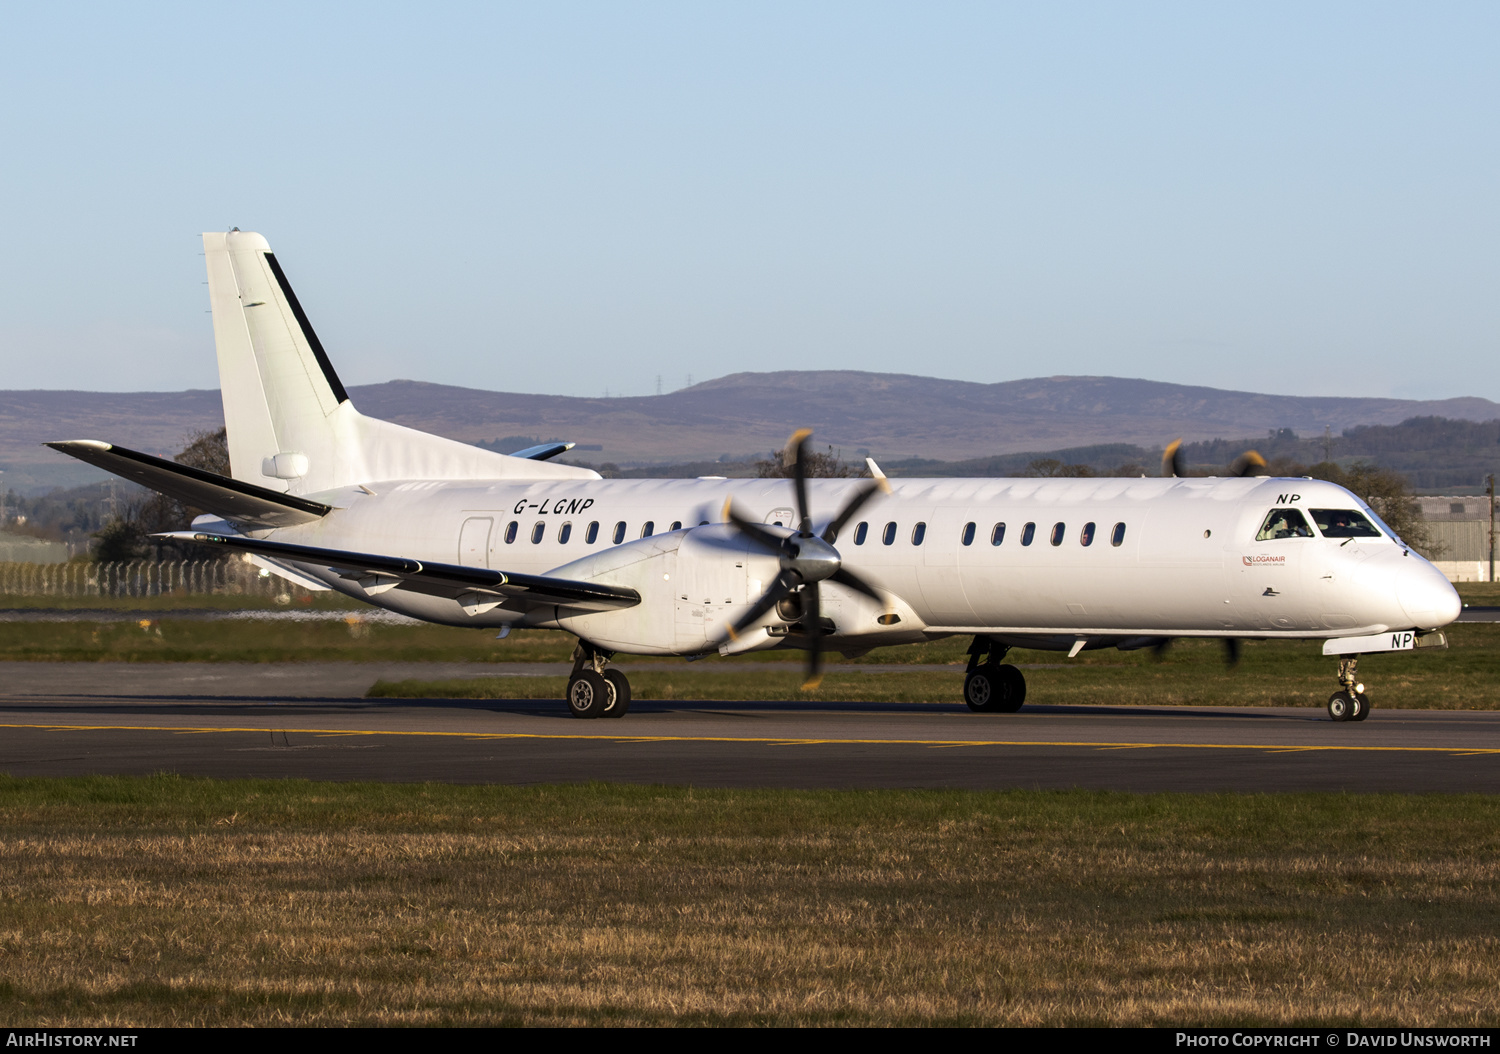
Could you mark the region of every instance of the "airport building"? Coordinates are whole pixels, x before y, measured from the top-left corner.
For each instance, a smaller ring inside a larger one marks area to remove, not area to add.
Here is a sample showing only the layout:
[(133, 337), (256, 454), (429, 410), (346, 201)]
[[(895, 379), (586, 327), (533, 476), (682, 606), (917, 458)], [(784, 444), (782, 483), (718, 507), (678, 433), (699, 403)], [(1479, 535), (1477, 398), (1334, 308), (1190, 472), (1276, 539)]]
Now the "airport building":
[(1433, 562), (1452, 582), (1490, 581), (1491, 525), (1491, 505), (1488, 496), (1465, 496), (1424, 496), (1417, 499), (1434, 545)]

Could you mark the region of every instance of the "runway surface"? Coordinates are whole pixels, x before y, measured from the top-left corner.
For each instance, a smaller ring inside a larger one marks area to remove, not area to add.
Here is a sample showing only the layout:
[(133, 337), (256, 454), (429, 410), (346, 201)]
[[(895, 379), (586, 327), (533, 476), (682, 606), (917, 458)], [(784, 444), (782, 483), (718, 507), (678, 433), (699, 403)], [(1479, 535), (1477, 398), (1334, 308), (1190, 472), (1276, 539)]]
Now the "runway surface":
[(561, 700), (368, 700), (362, 694), (377, 679), (495, 676), (506, 671), (489, 664), (94, 664), (0, 663), (0, 770), (14, 776), (179, 773), (219, 777), (286, 777), (520, 784), (598, 780), (708, 786), (1048, 788), (1080, 787), (1125, 790), (1296, 790), (1500, 792), (1500, 712), (1388, 710), (1377, 708), (1363, 723), (1335, 724), (1319, 709), (1031, 706), (1014, 715), (975, 715), (955, 703), (637, 702), (624, 720), (575, 721)]

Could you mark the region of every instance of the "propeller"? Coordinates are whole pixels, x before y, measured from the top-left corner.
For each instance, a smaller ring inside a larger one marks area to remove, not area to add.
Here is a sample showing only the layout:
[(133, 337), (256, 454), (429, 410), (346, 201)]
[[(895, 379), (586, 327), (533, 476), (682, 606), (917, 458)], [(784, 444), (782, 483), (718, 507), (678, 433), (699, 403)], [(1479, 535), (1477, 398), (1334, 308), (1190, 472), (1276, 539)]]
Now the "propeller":
[(890, 485), (884, 477), (872, 479), (858, 487), (820, 536), (814, 533), (807, 488), (807, 442), (813, 432), (804, 428), (791, 435), (784, 453), (784, 464), (790, 462), (796, 499), (797, 525), (796, 530), (779, 529), (749, 520), (735, 510), (732, 498), (725, 501), (723, 517), (756, 544), (779, 557), (780, 571), (771, 584), (741, 617), (726, 628), (730, 639), (734, 639), (776, 607), (785, 619), (798, 623), (807, 646), (808, 664), (803, 690), (815, 689), (822, 679), (822, 628), (819, 584), (825, 580), (839, 583), (882, 603), (883, 599), (874, 587), (844, 566), (834, 544), (842, 528), (877, 494), (890, 492)]
[(1161, 477), (1179, 478), (1185, 476), (1185, 468), (1181, 452), (1182, 439), (1178, 438), (1167, 445), (1162, 456), (1161, 467)]
[(1237, 457), (1230, 467), (1230, 474), (1237, 477), (1255, 476), (1264, 474), (1261, 470), (1266, 469), (1267, 461), (1256, 450), (1248, 450)]
[[(1229, 474), (1236, 477), (1263, 475), (1268, 462), (1256, 450), (1247, 450), (1238, 456), (1229, 467)], [(1180, 478), (1186, 476), (1186, 468), (1181, 450), (1182, 439), (1178, 438), (1167, 445), (1163, 453), (1161, 464), (1161, 477)]]

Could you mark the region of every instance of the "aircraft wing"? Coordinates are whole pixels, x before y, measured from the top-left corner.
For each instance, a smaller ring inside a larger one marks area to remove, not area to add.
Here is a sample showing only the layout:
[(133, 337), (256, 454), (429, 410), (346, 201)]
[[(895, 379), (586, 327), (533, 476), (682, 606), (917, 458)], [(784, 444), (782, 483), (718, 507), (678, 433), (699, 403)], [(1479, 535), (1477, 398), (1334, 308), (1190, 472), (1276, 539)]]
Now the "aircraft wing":
[(49, 447), (174, 498), (190, 506), (206, 510), (236, 523), (259, 529), (288, 526), (315, 521), (331, 511), (331, 506), (269, 489), (104, 442), (92, 440), (48, 442)]
[(298, 563), (323, 565), (337, 572), (342, 577), (359, 583), (367, 593), (375, 594), (393, 588), (456, 599), (468, 609), (483, 611), (503, 603), (528, 607), (551, 605), (597, 611), (630, 607), (640, 603), (640, 595), (633, 589), (539, 575), (519, 574), (469, 566), (421, 561), (400, 557), (359, 553), (237, 536), (185, 531), (154, 536), (212, 545), (218, 545)]

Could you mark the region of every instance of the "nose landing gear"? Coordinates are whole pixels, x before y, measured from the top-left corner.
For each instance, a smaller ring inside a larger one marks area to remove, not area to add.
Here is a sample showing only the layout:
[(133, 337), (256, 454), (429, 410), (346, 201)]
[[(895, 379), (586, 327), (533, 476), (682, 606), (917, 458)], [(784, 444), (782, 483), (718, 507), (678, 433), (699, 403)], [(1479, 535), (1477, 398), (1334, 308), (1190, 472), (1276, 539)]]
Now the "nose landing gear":
[(574, 666), (568, 682), (567, 699), (570, 711), (577, 718), (622, 718), (628, 710), (631, 698), (630, 685), (625, 675), (617, 669), (606, 669), (607, 664), (613, 653), (598, 648), (580, 638), (573, 654)]
[(1367, 718), (1372, 705), (1364, 690), (1366, 685), (1358, 682), (1356, 676), (1358, 655), (1340, 659), (1338, 670), (1338, 679), (1342, 687), (1329, 698), (1327, 708), (1330, 719), (1334, 721), (1361, 721)]
[(1017, 712), (1024, 703), (1026, 688), (1024, 677), (1016, 666), (1001, 663), (1010, 646), (998, 644), (986, 637), (976, 636), (970, 648), (964, 684), (964, 701), (974, 712)]

